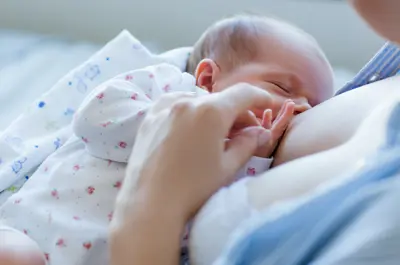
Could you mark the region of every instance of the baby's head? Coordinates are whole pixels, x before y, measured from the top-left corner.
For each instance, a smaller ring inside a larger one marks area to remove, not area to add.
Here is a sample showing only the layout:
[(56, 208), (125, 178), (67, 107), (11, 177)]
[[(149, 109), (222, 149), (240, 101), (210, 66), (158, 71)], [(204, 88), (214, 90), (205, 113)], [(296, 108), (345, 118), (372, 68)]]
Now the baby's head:
[[(234, 84), (241, 82), (245, 82), (266, 90), (272, 95), (275, 103), (271, 106), (273, 117), (275, 118), (285, 100), (292, 99), (296, 105), (295, 110), (298, 114), (333, 96), (333, 74), (330, 64), (314, 38), (301, 30), (285, 22), (265, 17), (247, 16), (237, 16), (220, 21), (210, 27), (196, 43), (188, 61), (187, 71), (196, 76), (196, 84), (212, 93), (221, 91)], [(264, 110), (253, 110), (257, 117), (261, 117)]]

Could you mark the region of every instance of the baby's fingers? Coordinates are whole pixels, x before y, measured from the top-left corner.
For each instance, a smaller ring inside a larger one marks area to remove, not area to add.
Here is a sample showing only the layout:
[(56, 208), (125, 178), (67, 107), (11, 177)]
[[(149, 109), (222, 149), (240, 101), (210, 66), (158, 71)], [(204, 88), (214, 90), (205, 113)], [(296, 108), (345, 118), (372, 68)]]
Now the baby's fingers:
[(272, 130), (274, 137), (278, 138), (282, 136), (292, 118), (294, 117), (294, 113), (295, 105), (293, 101), (285, 103), (281, 115), (279, 115), (272, 125)]
[(269, 130), (272, 128), (272, 110), (270, 109), (268, 109), (264, 111), (262, 119), (261, 126), (266, 129)]

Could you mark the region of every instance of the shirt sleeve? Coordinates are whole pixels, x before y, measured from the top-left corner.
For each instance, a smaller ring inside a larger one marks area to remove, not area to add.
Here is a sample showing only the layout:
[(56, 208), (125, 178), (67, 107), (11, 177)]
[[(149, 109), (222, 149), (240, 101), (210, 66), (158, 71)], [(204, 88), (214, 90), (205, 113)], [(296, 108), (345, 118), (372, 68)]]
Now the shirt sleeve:
[(85, 99), (75, 115), (73, 123), (73, 128), (75, 135), (81, 139), (85, 143), (87, 151), (92, 155), (104, 159), (119, 162), (127, 162), (131, 153), (135, 140), (138, 129), (147, 111), (153, 104), (154, 100), (156, 100), (164, 94), (176, 91), (186, 91), (199, 92), (195, 85), (195, 80), (191, 75), (183, 73), (177, 68), (173, 66), (165, 64), (161, 64), (126, 73), (104, 83), (98, 87)]
[(273, 160), (273, 158), (264, 158), (253, 156), (247, 163), (244, 167), (239, 170), (236, 175), (236, 180), (238, 180), (245, 177), (251, 176), (255, 176), (266, 171), (271, 167)]

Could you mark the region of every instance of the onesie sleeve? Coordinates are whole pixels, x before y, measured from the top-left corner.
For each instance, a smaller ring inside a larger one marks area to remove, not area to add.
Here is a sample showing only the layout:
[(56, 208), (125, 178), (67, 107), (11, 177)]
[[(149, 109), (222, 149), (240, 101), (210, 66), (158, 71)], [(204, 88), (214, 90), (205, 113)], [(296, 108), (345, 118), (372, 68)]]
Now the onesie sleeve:
[(118, 76), (100, 85), (85, 99), (75, 115), (73, 123), (73, 128), (75, 135), (81, 139), (84, 143), (88, 152), (93, 156), (108, 160), (119, 162), (127, 162), (133, 147), (138, 129), (146, 113), (156, 100), (164, 94), (179, 91), (188, 91), (197, 92), (194, 77), (186, 73), (182, 73), (179, 69), (173, 66), (165, 64), (161, 64), (126, 73)]
[(266, 171), (271, 167), (273, 160), (273, 158), (264, 158), (253, 156), (246, 164), (246, 165), (237, 172), (236, 176), (236, 180), (238, 180), (245, 177), (251, 176), (255, 176)]

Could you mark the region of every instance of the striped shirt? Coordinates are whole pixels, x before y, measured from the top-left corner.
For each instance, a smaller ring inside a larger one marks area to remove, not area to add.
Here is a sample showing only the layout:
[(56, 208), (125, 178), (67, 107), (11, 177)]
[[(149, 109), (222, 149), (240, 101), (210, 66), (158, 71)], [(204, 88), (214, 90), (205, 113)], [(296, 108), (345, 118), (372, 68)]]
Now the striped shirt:
[(395, 75), (399, 73), (400, 69), (400, 48), (393, 43), (387, 42), (374, 56), (358, 73), (355, 77), (342, 88), (337, 91), (336, 95), (338, 95), (351, 90), (367, 84), (375, 82)]

